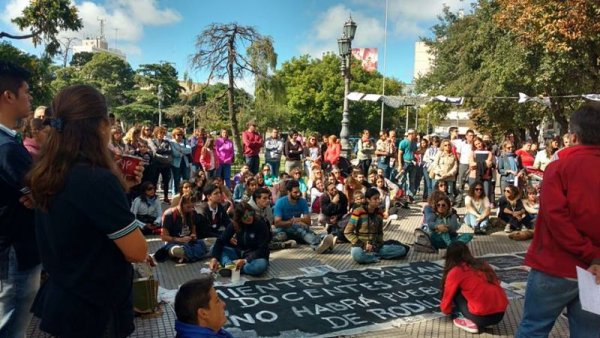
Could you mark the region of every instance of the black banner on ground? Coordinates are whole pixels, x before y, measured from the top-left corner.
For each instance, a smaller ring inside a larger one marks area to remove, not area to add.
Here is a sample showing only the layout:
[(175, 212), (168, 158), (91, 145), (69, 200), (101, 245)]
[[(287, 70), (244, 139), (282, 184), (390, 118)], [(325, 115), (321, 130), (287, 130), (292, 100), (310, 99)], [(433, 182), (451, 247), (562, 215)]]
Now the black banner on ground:
[(274, 279), (262, 281), (250, 281), (238, 286), (217, 286), (218, 294), (227, 303), (228, 321), (226, 327), (233, 330), (254, 331), (259, 336), (278, 336), (287, 331), (296, 331), (309, 335), (315, 335), (349, 330), (402, 318), (439, 311), (440, 299), (440, 285), (443, 268), (439, 265), (429, 262), (419, 262), (398, 266), (383, 267), (378, 269), (355, 270), (340, 272), (330, 272), (322, 276), (300, 277), (292, 279)]

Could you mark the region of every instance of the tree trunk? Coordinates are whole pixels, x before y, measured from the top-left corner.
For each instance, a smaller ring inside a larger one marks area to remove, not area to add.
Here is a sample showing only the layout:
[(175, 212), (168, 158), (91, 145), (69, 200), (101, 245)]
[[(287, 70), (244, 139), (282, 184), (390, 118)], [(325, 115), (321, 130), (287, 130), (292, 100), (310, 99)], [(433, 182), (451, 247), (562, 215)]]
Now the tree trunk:
[(239, 130), (237, 116), (237, 112), (235, 111), (234, 98), (234, 76), (233, 69), (235, 54), (234, 44), (235, 38), (235, 31), (230, 38), (228, 44), (228, 62), (227, 66), (228, 80), (228, 88), (227, 92), (228, 102), (228, 107), (231, 124), (231, 131), (237, 150), (237, 154), (238, 159), (243, 160), (243, 146), (241, 140), (241, 136)]
[(558, 103), (552, 102), (551, 108), (553, 116), (555, 120), (560, 126), (560, 132), (559, 136), (564, 134), (568, 132), (569, 128), (569, 123), (567, 118), (565, 117), (564, 112), (564, 106), (560, 103)]

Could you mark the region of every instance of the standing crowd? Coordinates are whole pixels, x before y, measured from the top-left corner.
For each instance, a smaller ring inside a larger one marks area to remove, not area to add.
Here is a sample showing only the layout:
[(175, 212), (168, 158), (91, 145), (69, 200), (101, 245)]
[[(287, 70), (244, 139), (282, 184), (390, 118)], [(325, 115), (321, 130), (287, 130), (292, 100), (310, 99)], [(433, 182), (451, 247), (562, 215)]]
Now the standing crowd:
[[(271, 251), (307, 244), (319, 255), (334, 251), (338, 243), (350, 243), (349, 257), (361, 265), (406, 257), (411, 246), (385, 237), (386, 223), (402, 218), (401, 210), (421, 197), (423, 202), (423, 225), (415, 230), (414, 250), (432, 252), (447, 248), (441, 311), (452, 315), (454, 324), (472, 333), (501, 321), (508, 302), (496, 275), (486, 262), (473, 258), (467, 245), (474, 235), (458, 232), (463, 222), (454, 207), (465, 206), (464, 222), (479, 236), (488, 233), (493, 208), (508, 232), (535, 234), (532, 247), (537, 251), (527, 255), (526, 262), (534, 268), (529, 280), (552, 280), (556, 288), (578, 289), (571, 283), (576, 265), (589, 269), (600, 279), (600, 236), (592, 225), (597, 220), (590, 191), (600, 192), (595, 181), (566, 192), (564, 187), (590, 177), (588, 169), (566, 181), (564, 173), (575, 173), (574, 165), (595, 166), (600, 142), (596, 136), (600, 111), (596, 106), (574, 114), (567, 139), (549, 139), (539, 151), (536, 144), (526, 140), (517, 146), (512, 133), (496, 146), (489, 135), (477, 136), (469, 129), (461, 140), (458, 128), (450, 128), (448, 140), (435, 135), (421, 136), (410, 128), (400, 141), (394, 130), (381, 132), (375, 141), (365, 129), (355, 144), (356, 163), (344, 156), (336, 135), (303, 135), (293, 130), (282, 138), (274, 127), (265, 140), (251, 121), (242, 135), (243, 149), (236, 150), (227, 130), (212, 135), (199, 128), (188, 138), (183, 127), (168, 131), (164, 126), (136, 125), (124, 131), (108, 113), (105, 98), (93, 87), (78, 84), (61, 90), (48, 108), (40, 107), (31, 117), (27, 70), (7, 63), (0, 63), (0, 175), (3, 193), (0, 199), (0, 300), (0, 337), (24, 336), (32, 312), (39, 317), (41, 330), (60, 337), (124, 337), (134, 332), (131, 297), (132, 263), (172, 260), (190, 263), (206, 259), (211, 270), (226, 277), (237, 271), (254, 277), (267, 272)], [(208, 329), (214, 336), (229, 337), (222, 328), (224, 305), (214, 291), (211, 278), (205, 277), (184, 284), (179, 294), (196, 292), (200, 294), (176, 297), (177, 330), (183, 338)], [(587, 333), (593, 325), (573, 296), (556, 297), (552, 312), (540, 313), (531, 303), (545, 297), (531, 284), (526, 299), (524, 321), (518, 332), (523, 338), (552, 324), (563, 307), (568, 306), (572, 332)], [(145, 236), (159, 236), (165, 245), (149, 257)], [(243, 154), (245, 161), (238, 172), (231, 172), (237, 150)], [(130, 157), (138, 160), (134, 173), (126, 173), (124, 165)], [(549, 201), (557, 194), (563, 196), (559, 207)], [(556, 241), (555, 250), (542, 245), (541, 241)], [(49, 276), (40, 289), (40, 269)], [(503, 195), (496, 199), (494, 189), (499, 182)], [(554, 259), (566, 265), (558, 268), (547, 265)], [(314, 231), (314, 225), (325, 226), (325, 233)], [(540, 180), (553, 179), (540, 190)], [(18, 129), (19, 120), (27, 120), (25, 127)], [(555, 224), (565, 224), (560, 231)]]

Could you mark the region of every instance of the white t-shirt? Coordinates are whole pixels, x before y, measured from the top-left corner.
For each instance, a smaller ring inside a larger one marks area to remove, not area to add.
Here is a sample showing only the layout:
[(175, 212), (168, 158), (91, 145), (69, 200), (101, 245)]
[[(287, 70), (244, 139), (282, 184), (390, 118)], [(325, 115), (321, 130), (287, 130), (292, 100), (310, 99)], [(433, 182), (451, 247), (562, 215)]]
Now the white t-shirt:
[(461, 153), (460, 154), (459, 163), (462, 164), (470, 164), (472, 157), (473, 150), (472, 149), (472, 145), (466, 142), (463, 142), (460, 148), (457, 148), (457, 152)]
[[(470, 196), (466, 196), (465, 199), (465, 206), (469, 206), (470, 205), (482, 215), (485, 210), (485, 209), (490, 207), (490, 203), (487, 197), (485, 197), (479, 200), (479, 202), (474, 202), (474, 201)], [(469, 213), (468, 210), (467, 208), (467, 213)]]

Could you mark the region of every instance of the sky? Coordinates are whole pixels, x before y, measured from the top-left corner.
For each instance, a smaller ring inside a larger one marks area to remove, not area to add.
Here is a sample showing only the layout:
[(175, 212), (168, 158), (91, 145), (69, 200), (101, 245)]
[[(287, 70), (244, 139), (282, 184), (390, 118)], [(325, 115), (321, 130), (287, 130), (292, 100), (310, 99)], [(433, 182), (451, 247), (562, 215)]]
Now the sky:
[[(198, 0), (71, 0), (78, 8), (84, 27), (79, 32), (61, 32), (61, 37), (85, 38), (98, 36), (100, 32), (100, 17), (105, 21), (104, 34), (111, 48), (116, 47), (126, 53), (128, 61), (134, 69), (143, 64), (165, 61), (173, 63), (182, 79), (185, 71), (196, 82), (206, 82), (206, 73), (192, 69), (189, 62), (190, 55), (194, 53), (196, 36), (208, 25), (214, 23), (225, 24), (235, 22), (241, 25), (254, 26), (260, 34), (272, 36), (278, 59), (278, 69), (284, 61), (306, 54), (318, 59), (326, 52), (338, 53), (337, 40), (341, 35), (344, 24), (350, 15), (358, 26), (352, 48), (378, 48), (378, 72), (406, 83), (412, 82), (415, 44), (422, 37), (431, 37), (431, 26), (438, 22), (437, 17), (446, 3), (452, 10), (464, 9), (466, 14), (471, 11), (470, 3), (474, 0), (387, 0), (387, 40), (386, 35), (386, 0), (236, 0), (220, 1)], [(19, 33), (18, 28), (10, 20), (19, 15), (30, 0), (0, 0), (0, 30), (12, 33)], [(40, 55), (42, 48), (34, 48), (29, 40), (9, 40), (17, 47), (29, 53)], [(244, 80), (240, 87), (251, 87), (251, 80)]]

